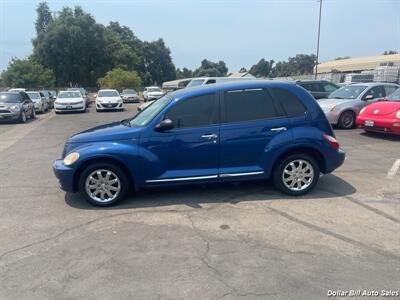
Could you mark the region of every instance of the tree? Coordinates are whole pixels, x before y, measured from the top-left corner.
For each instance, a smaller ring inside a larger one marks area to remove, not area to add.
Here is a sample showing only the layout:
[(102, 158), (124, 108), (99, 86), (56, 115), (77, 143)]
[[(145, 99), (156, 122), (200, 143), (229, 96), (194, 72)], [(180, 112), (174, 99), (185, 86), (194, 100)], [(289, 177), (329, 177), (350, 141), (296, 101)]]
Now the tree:
[(178, 68), (176, 71), (176, 78), (178, 79), (191, 78), (193, 76), (193, 72), (185, 67), (181, 70)]
[(306, 54), (298, 54), (294, 57), (289, 57), (288, 61), (283, 61), (276, 63), (276, 64), (272, 71), (272, 77), (282, 77), (296, 75), (312, 74), (316, 61), (316, 56), (313, 54), (308, 55)]
[(143, 42), (143, 57), (145, 69), (151, 77), (151, 83), (146, 80), (145, 84), (161, 84), (162, 82), (176, 79), (176, 72), (175, 67), (172, 61), (169, 48), (166, 47), (163, 39), (158, 39), (157, 41), (151, 42)]
[(35, 27), (37, 35), (46, 32), (47, 29), (49, 25), (53, 20), (51, 12), (47, 3), (48, 2), (40, 2), (38, 5), (36, 10), (37, 14), (37, 18), (35, 23)]
[(384, 55), (387, 55), (398, 54), (398, 52), (393, 50), (388, 50), (390, 51), (386, 51), (382, 54)]
[(102, 88), (111, 88), (121, 90), (125, 88), (133, 88), (138, 89), (141, 85), (141, 80), (137, 72), (133, 71), (127, 71), (120, 68), (116, 68), (106, 73), (104, 77), (98, 79), (98, 85)]
[(337, 57), (333, 60), (339, 60), (348, 59), (351, 57), (349, 56), (344, 56), (342, 57)]
[(257, 77), (270, 77), (273, 67), (274, 61), (272, 60), (268, 61), (263, 58), (256, 64), (251, 67), (249, 72), (253, 75)]
[(38, 36), (34, 43), (34, 54), (38, 61), (44, 66), (53, 70), (55, 74), (57, 86), (66, 86), (76, 83), (80, 85), (87, 86), (95, 85), (97, 78), (102, 76), (113, 66), (110, 58), (106, 51), (107, 47), (107, 38), (104, 26), (97, 24), (90, 14), (86, 13), (78, 6), (73, 9), (65, 7), (59, 14), (49, 25), (45, 33)]
[(242, 67), (239, 71), (239, 73), (244, 73), (248, 72), (246, 68), (244, 67)]
[(228, 70), (225, 63), (226, 62), (220, 61), (216, 63), (210, 61), (206, 59), (202, 59), (201, 66), (193, 72), (193, 76), (200, 77), (222, 77), (227, 75)]
[(44, 68), (44, 67), (35, 61), (30, 57), (26, 59), (12, 59), (6, 70), (1, 73), (1, 81), (4, 86), (13, 87), (21, 87), (31, 89), (43, 88), (48, 87), (54, 87), (55, 81), (54, 74), (52, 70)]

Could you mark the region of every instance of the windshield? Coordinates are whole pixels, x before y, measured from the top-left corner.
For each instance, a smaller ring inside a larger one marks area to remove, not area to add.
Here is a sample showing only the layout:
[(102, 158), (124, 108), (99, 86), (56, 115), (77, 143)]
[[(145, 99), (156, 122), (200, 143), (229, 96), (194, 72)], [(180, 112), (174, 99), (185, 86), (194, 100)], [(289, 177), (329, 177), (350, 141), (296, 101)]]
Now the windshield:
[(400, 88), (399, 88), (389, 96), (387, 98), (388, 100), (393, 101), (400, 101)]
[(81, 93), (78, 91), (63, 91), (65, 92), (60, 92), (58, 96), (58, 98), (78, 98), (82, 97)]
[(153, 88), (148, 88), (148, 92), (161, 92), (161, 89), (157, 87), (151, 87)]
[(186, 87), (191, 87), (198, 86), (203, 84), (205, 80), (203, 79), (197, 79), (199, 80), (194, 80), (190, 81)]
[(28, 96), (29, 94), (30, 99), (34, 100), (38, 100), (41, 99), (40, 94), (36, 92), (27, 92)]
[(0, 102), (7, 103), (16, 103), (20, 102), (20, 98), (19, 94), (13, 93), (0, 93)]
[(126, 89), (121, 92), (124, 94), (136, 94), (136, 91), (133, 89)]
[(343, 99), (356, 99), (367, 87), (368, 86), (354, 85), (348, 85), (350, 86), (345, 86), (331, 93), (328, 97), (328, 98)]
[(165, 96), (155, 101), (150, 105), (130, 120), (130, 125), (133, 126), (144, 126), (148, 124), (160, 111), (170, 103), (172, 99), (168, 96)]
[(98, 96), (99, 97), (115, 97), (119, 96), (118, 92), (116, 91), (99, 91)]

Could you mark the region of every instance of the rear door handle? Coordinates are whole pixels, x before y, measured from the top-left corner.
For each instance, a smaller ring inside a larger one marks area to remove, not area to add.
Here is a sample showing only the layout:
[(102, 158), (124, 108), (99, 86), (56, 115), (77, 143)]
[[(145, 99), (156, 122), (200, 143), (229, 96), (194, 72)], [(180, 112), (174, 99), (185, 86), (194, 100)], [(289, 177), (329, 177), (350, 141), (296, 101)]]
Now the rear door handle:
[(216, 139), (218, 137), (217, 134), (205, 134), (201, 136), (202, 138), (207, 139)]
[(278, 127), (276, 128), (271, 128), (270, 131), (276, 132), (285, 131), (288, 129), (285, 127)]

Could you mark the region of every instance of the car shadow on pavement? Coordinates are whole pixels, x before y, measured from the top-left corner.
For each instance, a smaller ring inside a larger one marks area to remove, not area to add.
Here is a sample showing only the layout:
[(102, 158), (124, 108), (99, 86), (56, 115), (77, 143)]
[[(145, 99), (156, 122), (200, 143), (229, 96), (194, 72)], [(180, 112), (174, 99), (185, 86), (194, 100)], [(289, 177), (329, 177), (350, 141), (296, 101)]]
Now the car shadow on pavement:
[(285, 195), (275, 190), (270, 182), (260, 181), (252, 181), (236, 183), (228, 183), (201, 185), (188, 185), (176, 187), (165, 187), (142, 190), (136, 193), (132, 193), (125, 199), (116, 205), (111, 207), (95, 207), (87, 203), (79, 193), (65, 193), (65, 202), (72, 207), (80, 209), (90, 209), (88, 210), (143, 208), (151, 208), (174, 205), (185, 205), (194, 208), (202, 209), (202, 204), (208, 204), (225, 203), (236, 204), (241, 202), (262, 201), (274, 201), (289, 200), (294, 201), (299, 200), (324, 199), (345, 197), (355, 193), (356, 189), (351, 184), (332, 174), (329, 174), (321, 177), (319, 182), (315, 189), (306, 195), (297, 197), (293, 197)]
[(362, 132), (361, 135), (367, 137), (377, 139), (388, 141), (395, 141), (400, 142), (400, 135), (396, 135), (380, 133), (370, 132)]

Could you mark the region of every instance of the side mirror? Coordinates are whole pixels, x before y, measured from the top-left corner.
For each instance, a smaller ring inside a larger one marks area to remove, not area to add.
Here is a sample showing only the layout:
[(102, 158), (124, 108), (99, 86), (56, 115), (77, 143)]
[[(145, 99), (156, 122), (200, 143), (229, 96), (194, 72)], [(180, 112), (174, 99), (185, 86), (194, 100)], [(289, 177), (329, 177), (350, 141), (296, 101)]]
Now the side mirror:
[(162, 132), (173, 129), (174, 127), (173, 121), (169, 119), (165, 119), (156, 125), (155, 130), (159, 132)]
[(373, 95), (366, 95), (363, 100), (369, 100), (373, 99)]

